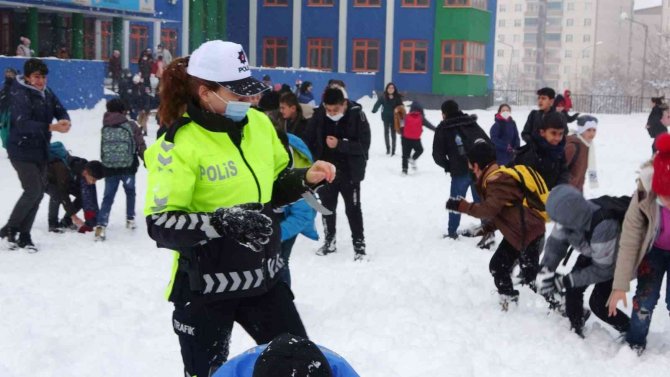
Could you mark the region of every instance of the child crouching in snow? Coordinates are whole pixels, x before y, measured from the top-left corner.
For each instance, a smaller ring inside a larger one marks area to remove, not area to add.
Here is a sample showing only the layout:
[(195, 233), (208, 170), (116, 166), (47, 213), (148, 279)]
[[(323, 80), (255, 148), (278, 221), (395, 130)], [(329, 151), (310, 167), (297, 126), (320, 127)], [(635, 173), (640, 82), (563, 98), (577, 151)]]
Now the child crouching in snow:
[(421, 156), (424, 151), (421, 141), (423, 126), (435, 131), (435, 126), (425, 119), (424, 111), (421, 105), (415, 101), (410, 106), (409, 113), (405, 113), (404, 105), (397, 106), (394, 112), (394, 126), (396, 131), (401, 135), (402, 157), (402, 174), (406, 175), (408, 171), (408, 165), (411, 165), (412, 169), (416, 171), (416, 160)]
[[(629, 282), (637, 275), (637, 284), (630, 324), (626, 339), (631, 348), (641, 354), (646, 346), (646, 340), (653, 312), (659, 298), (664, 275), (670, 275), (670, 134), (663, 134), (657, 138), (655, 143), (657, 150), (653, 160), (653, 165), (647, 162), (641, 169), (637, 190), (633, 194), (632, 200), (624, 219), (614, 277), (613, 289), (608, 303), (610, 317), (616, 313), (618, 301), (623, 300), (626, 307), (626, 293), (629, 289)], [(666, 307), (670, 312), (670, 294), (666, 294)]]
[(489, 143), (477, 141), (467, 153), (470, 168), (477, 178), (476, 187), (481, 199), (481, 203), (471, 203), (459, 198), (450, 198), (447, 203), (448, 210), (467, 214), (474, 217), (487, 220), (487, 227), (499, 229), (504, 237), (491, 259), (489, 267), (500, 296), (500, 303), (503, 311), (507, 310), (510, 303), (517, 303), (519, 292), (514, 289), (511, 274), (517, 261), (521, 267), (522, 284), (528, 284), (534, 289), (540, 253), (544, 244), (545, 222), (541, 215), (534, 210), (522, 204), (525, 195), (517, 180), (510, 175), (498, 172), (495, 150)]

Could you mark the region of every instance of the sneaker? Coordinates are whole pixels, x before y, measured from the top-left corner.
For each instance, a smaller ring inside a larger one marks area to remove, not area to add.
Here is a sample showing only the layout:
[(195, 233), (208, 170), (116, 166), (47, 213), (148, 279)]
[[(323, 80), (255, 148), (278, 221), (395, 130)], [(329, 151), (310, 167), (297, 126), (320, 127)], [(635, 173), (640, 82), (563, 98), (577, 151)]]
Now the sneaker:
[(408, 174), (407, 170), (402, 170), (401, 175), (403, 176), (407, 176)]
[(357, 261), (364, 260), (366, 256), (365, 247), (366, 249), (365, 241), (363, 240), (355, 240), (353, 241), (354, 253), (355, 251), (354, 261)]
[(503, 312), (507, 312), (511, 306), (518, 306), (518, 298), (519, 294), (516, 290), (509, 294), (500, 294), (499, 297), (499, 303)]
[(409, 164), (412, 170), (417, 170), (416, 160), (412, 158), (409, 158)]
[(629, 346), (637, 355), (638, 356), (642, 356), (643, 353), (646, 347), (646, 345), (634, 344), (629, 344)]
[(31, 239), (31, 237), (30, 233), (20, 233), (18, 238), (17, 245), (19, 248), (26, 249), (29, 253), (33, 253), (38, 251), (37, 247), (34, 244)]
[(328, 255), (328, 254), (336, 252), (336, 240), (334, 239), (330, 240), (326, 239), (323, 246), (320, 247), (316, 252), (317, 255), (322, 256)]
[(0, 229), (0, 239), (6, 239), (7, 242), (10, 250), (16, 249), (18, 246), (16, 237), (18, 232), (15, 230), (6, 226)]
[(443, 238), (447, 238), (455, 240), (458, 239), (459, 236), (458, 233), (446, 233), (448, 234), (443, 234)]
[(104, 241), (106, 238), (105, 226), (96, 226), (95, 229), (95, 241)]
[(479, 225), (473, 226), (464, 230), (460, 231), (460, 235), (467, 237), (476, 237), (483, 236), (485, 233), (482, 225), (481, 224)]
[(126, 220), (126, 228), (129, 229), (133, 230), (136, 229), (136, 224), (134, 219), (130, 219)]
[(60, 234), (65, 233), (65, 229), (58, 226), (51, 226), (48, 228), (48, 232)]

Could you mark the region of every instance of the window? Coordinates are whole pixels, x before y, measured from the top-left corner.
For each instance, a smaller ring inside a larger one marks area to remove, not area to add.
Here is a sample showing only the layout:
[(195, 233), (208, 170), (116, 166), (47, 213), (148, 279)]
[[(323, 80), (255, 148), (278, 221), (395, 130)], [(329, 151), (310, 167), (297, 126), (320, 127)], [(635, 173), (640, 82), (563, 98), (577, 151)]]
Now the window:
[(501, 42), (505, 42), (505, 36), (504, 34), (500, 34), (498, 37), (498, 40)]
[(268, 7), (271, 6), (276, 6), (287, 7), (288, 5), (288, 0), (264, 0), (264, 6)]
[(501, 50), (497, 50), (497, 57), (504, 57), (504, 50), (500, 49)]
[(112, 38), (113, 33), (112, 32), (112, 21), (101, 21), (101, 41), (102, 47), (101, 49), (102, 53), (101, 58), (107, 61), (112, 54), (113, 47)]
[(132, 63), (138, 63), (141, 53), (148, 47), (148, 28), (145, 26), (135, 25), (131, 25), (130, 30), (130, 59)]
[(533, 43), (537, 41), (537, 33), (525, 33), (524, 36), (524, 43)]
[(486, 10), (487, 8), (487, 0), (444, 0), (444, 7), (471, 7)]
[(586, 2), (584, 5), (584, 9), (586, 10), (590, 10), (591, 8), (591, 4), (590, 2)]
[(262, 65), (266, 67), (288, 67), (288, 42), (287, 38), (272, 37), (263, 38), (263, 50)]
[(356, 72), (374, 72), (379, 71), (380, 49), (380, 41), (373, 39), (353, 39), (353, 66), (352, 70)]
[(572, 51), (570, 50), (565, 50), (565, 57), (567, 58), (571, 58), (572, 56)]
[(533, 13), (538, 11), (538, 9), (537, 4), (531, 3), (532, 4), (528, 4), (527, 7), (528, 12), (529, 12)]
[(334, 0), (308, 0), (307, 5), (308, 6), (317, 6), (332, 7), (334, 4)]
[(561, 34), (559, 33), (547, 33), (545, 36), (545, 40), (548, 41), (560, 41), (561, 39)]
[(566, 20), (566, 26), (568, 26), (569, 27), (574, 25), (574, 19), (570, 19), (572, 18)]
[(353, 4), (355, 8), (356, 7), (381, 7), (381, 0), (354, 0)]
[(400, 72), (407, 73), (423, 73), (427, 72), (428, 52), (428, 42), (424, 40), (400, 40)]
[(590, 58), (590, 51), (587, 47), (587, 49), (582, 50), (582, 58)]
[(590, 42), (591, 40), (591, 36), (588, 34), (587, 34), (583, 36), (583, 42)]
[(513, 35), (513, 42), (520, 42), (521, 36), (517, 34)]
[(571, 34), (566, 34), (565, 41), (568, 42), (572, 42), (573, 40), (573, 35)]
[(441, 70), (442, 73), (451, 73), (484, 74), (485, 60), (485, 49), (484, 44), (472, 42), (460, 41), (452, 41), (442, 41)]
[(560, 26), (562, 22), (562, 19), (560, 18), (548, 18), (547, 21), (547, 26)]
[(308, 42), (307, 57), (307, 66), (310, 68), (325, 70), (332, 70), (333, 66), (333, 40), (328, 38), (310, 38), (306, 41)]
[(402, 0), (401, 6), (404, 7), (421, 7), (426, 8), (430, 6), (430, 4), (429, 0)]
[(499, 13), (506, 12), (506, 5), (504, 4), (499, 4), (499, 11), (498, 11)]
[(561, 10), (563, 5), (562, 2), (558, 1), (559, 2), (551, 2), (547, 3), (547, 10)]
[(176, 29), (162, 28), (161, 31), (161, 43), (164, 47), (164, 49), (167, 49), (171, 54), (174, 58), (176, 56), (178, 35)]
[(536, 26), (538, 23), (538, 19), (536, 18), (526, 18), (525, 21), (525, 25), (528, 26)]
[(505, 27), (506, 20), (502, 19), (498, 20), (498, 27)]
[(584, 26), (591, 26), (591, 20), (590, 18), (586, 18), (585, 20), (584, 18)]
[(568, 3), (567, 6), (567, 10), (570, 11), (574, 11), (575, 7), (574, 5), (576, 4), (573, 3)]
[(517, 12), (521, 12), (523, 9), (523, 4), (515, 4), (514, 10)]
[(522, 20), (520, 19), (515, 19), (514, 22), (514, 26), (517, 27), (521, 27), (522, 25)]
[(84, 18), (84, 33), (83, 37), (84, 49), (84, 59), (88, 59), (90, 60), (95, 59), (95, 19), (91, 18)]

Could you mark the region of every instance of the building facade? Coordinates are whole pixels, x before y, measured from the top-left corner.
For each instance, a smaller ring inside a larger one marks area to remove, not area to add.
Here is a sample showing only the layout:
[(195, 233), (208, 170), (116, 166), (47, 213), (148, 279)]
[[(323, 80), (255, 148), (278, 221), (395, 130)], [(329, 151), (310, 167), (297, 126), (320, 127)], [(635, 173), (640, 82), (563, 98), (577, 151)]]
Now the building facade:
[(381, 90), (387, 82), (394, 82), (402, 92), (427, 93), (451, 96), (485, 96), (492, 87), (493, 59), (493, 24), (497, 1), (493, 0), (254, 0), (250, 1), (227, 1), (227, 35), (229, 39), (245, 45), (251, 64), (260, 67), (278, 67), (305, 68), (336, 72), (376, 73), (376, 87)]
[(621, 13), (633, 14), (633, 0), (511, 0), (498, 3), (496, 31), (494, 80), (498, 89), (533, 90), (547, 85), (558, 90), (569, 89), (576, 93), (591, 93), (608, 90), (607, 82), (631, 80), (639, 75), (641, 67), (642, 44), (629, 34), (635, 27), (632, 23), (621, 18)]

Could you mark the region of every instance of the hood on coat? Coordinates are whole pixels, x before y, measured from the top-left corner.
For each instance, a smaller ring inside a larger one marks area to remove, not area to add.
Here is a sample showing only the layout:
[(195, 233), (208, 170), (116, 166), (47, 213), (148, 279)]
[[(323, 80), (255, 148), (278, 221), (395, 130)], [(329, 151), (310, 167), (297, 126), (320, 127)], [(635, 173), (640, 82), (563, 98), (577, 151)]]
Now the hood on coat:
[(108, 126), (122, 124), (128, 121), (128, 118), (123, 114), (116, 112), (105, 112), (103, 118), (103, 126)]
[(562, 184), (553, 188), (550, 193), (545, 206), (547, 212), (551, 219), (566, 228), (581, 231), (587, 231), (590, 227), (593, 214), (598, 208), (598, 206), (584, 198), (581, 192), (572, 186), (567, 184)]

